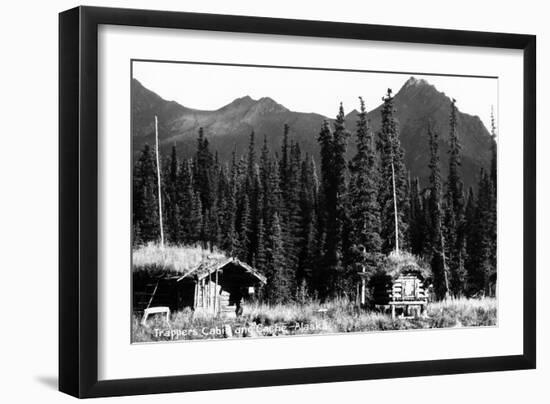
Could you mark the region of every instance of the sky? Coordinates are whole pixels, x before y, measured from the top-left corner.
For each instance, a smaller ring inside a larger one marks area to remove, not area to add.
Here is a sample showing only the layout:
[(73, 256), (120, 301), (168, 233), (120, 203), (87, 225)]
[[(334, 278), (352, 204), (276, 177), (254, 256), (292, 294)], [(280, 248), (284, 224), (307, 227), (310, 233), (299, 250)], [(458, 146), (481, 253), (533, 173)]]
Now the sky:
[(456, 99), (459, 111), (479, 116), (486, 127), (490, 128), (492, 105), (497, 116), (498, 80), (494, 78), (455, 77), (431, 75), (413, 74), (361, 72), (323, 71), (316, 70), (214, 65), (133, 61), (133, 77), (140, 81), (143, 85), (166, 100), (175, 101), (186, 107), (203, 110), (217, 110), (235, 99), (247, 95), (256, 100), (263, 97), (270, 97), (290, 110), (300, 112), (314, 112), (329, 117), (335, 117), (338, 111), (339, 102), (342, 102), (346, 113), (359, 108), (358, 96), (363, 96), (368, 111), (377, 107), (382, 101), (387, 89), (391, 88), (395, 94), (411, 76), (425, 80), (447, 95)]

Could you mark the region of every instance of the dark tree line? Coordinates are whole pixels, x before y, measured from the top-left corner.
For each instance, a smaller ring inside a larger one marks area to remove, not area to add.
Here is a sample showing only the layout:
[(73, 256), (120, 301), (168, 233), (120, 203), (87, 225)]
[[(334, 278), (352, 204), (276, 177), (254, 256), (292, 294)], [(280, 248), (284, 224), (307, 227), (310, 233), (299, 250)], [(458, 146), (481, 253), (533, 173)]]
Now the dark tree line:
[[(248, 152), (241, 156), (234, 151), (230, 162), (222, 165), (202, 129), (198, 132), (196, 151), (193, 159), (178, 161), (175, 144), (169, 156), (161, 156), (163, 220), (167, 242), (174, 244), (200, 244), (205, 248), (217, 248), (252, 265), (266, 275), (268, 282), (262, 292), (265, 299), (271, 302), (299, 301), (313, 296), (321, 298), (346, 295), (353, 298), (356, 292), (357, 272), (375, 273), (383, 257), (393, 251), (408, 251), (431, 264), (436, 297), (493, 294), (496, 274), (496, 128), (492, 125), (493, 144), (491, 166), (480, 172), (478, 187), (465, 190), (461, 177), (461, 150), (455, 101), (450, 103), (449, 178), (441, 178), (439, 135), (430, 123), (426, 124), (430, 153), (428, 186), (421, 190), (419, 178), (412, 179), (405, 166), (391, 89), (383, 99), (381, 128), (376, 134), (371, 130), (362, 98), (354, 133), (346, 129), (344, 109), (340, 106), (334, 123), (323, 122), (317, 137), (320, 147), (320, 167), (316, 167), (313, 156), (302, 153), (299, 143), (292, 139), (290, 126), (281, 127), (284, 137), (279, 151), (269, 150), (265, 136), (259, 149), (255, 132), (250, 133)], [(159, 240), (157, 170), (154, 150), (146, 144), (134, 165), (133, 186), (133, 244), (138, 245)], [(346, 150), (350, 142), (355, 143), (357, 153), (346, 162)]]

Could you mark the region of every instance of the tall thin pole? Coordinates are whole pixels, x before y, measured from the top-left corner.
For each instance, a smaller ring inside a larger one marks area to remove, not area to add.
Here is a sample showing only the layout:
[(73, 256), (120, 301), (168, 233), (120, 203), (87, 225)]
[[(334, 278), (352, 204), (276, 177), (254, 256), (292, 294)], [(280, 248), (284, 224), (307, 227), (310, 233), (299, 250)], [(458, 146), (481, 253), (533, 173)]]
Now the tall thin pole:
[(215, 275), (215, 279), (214, 298), (214, 313), (216, 316), (219, 310), (218, 290), (218, 268), (216, 267)]
[(160, 166), (159, 157), (159, 148), (158, 125), (158, 119), (156, 114), (155, 117), (155, 125), (156, 147), (156, 161), (157, 169), (158, 191), (159, 215), (160, 232), (161, 238), (161, 248), (164, 248), (164, 241), (163, 220), (162, 207), (161, 184)]
[[(366, 284), (365, 277), (363, 274), (361, 281), (362, 279), (361, 286), (361, 305), (363, 305), (364, 307), (366, 300)], [(364, 275), (365, 271), (365, 265), (362, 265), (362, 272)]]
[(396, 196), (395, 173), (394, 167), (393, 156), (393, 151), (392, 149), (391, 158), (392, 177), (393, 195), (394, 212), (395, 230), (395, 250), (398, 255), (399, 253), (399, 241), (398, 218), (397, 205)]

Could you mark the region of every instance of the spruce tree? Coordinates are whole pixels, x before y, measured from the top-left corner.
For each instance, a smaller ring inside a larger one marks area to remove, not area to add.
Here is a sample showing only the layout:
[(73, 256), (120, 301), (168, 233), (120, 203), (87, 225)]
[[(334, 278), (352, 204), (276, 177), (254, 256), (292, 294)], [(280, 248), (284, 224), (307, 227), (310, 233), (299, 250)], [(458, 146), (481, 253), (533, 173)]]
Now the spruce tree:
[(490, 177), (493, 184), (495, 196), (497, 192), (497, 132), (494, 114), (493, 108), (491, 108), (491, 158)]
[(284, 225), (283, 233), (284, 239), (284, 243), (287, 254), (287, 263), (292, 272), (296, 273), (298, 269), (299, 257), (299, 250), (302, 240), (302, 235), (301, 226), (302, 222), (301, 217), (302, 213), (300, 209), (301, 173), (301, 151), (298, 143), (293, 142), (290, 149), (288, 174), (287, 195), (285, 203), (287, 215), (287, 221)]
[(345, 208), (344, 199), (346, 191), (346, 164), (345, 155), (349, 133), (345, 128), (345, 116), (342, 104), (340, 104), (339, 111), (334, 124), (334, 130), (331, 134), (328, 122), (324, 122), (318, 138), (321, 148), (322, 197), (324, 213), (323, 217), (324, 235), (323, 258), (322, 267), (325, 273), (321, 276), (320, 295), (324, 298), (334, 291), (337, 295), (343, 291), (343, 265), (342, 261), (343, 247), (343, 229)]
[(290, 153), (289, 136), (290, 128), (288, 124), (285, 123), (283, 129), (283, 139), (281, 147), (281, 153), (279, 165), (280, 188), (284, 199), (286, 200), (288, 191), (287, 187), (288, 183), (289, 165), (289, 151)]
[(497, 246), (496, 242), (497, 236), (497, 139), (497, 131), (493, 109), (491, 109), (491, 135), (492, 139), (491, 146), (491, 160), (490, 175), (491, 185), (493, 192), (490, 198), (490, 203), (491, 209), (489, 217), (490, 225), (489, 230), (491, 241), (491, 260), (492, 270), (496, 277), (497, 255)]
[(267, 143), (267, 137), (264, 136), (263, 144), (260, 155), (259, 168), (259, 182), (258, 211), (259, 219), (261, 219), (265, 230), (266, 224), (270, 222), (270, 218), (268, 210), (269, 208), (269, 199), (272, 198), (270, 181), (271, 179), (271, 162), (269, 149)]
[(451, 110), (449, 120), (450, 131), (449, 136), (449, 148), (448, 152), (449, 156), (449, 170), (447, 182), (447, 197), (445, 198), (452, 200), (453, 210), (456, 218), (458, 222), (460, 220), (459, 215), (461, 214), (464, 203), (463, 202), (463, 184), (460, 175), (461, 157), (460, 153), (462, 148), (459, 140), (457, 114), (456, 100), (452, 98), (451, 105)]
[(205, 135), (202, 126), (199, 130), (199, 134), (197, 140), (197, 147), (194, 160), (194, 186), (198, 193), (201, 200), (201, 204), (203, 209), (203, 213), (211, 208), (214, 200), (213, 191), (214, 187), (212, 183), (214, 159), (209, 147), (209, 142)]
[(320, 253), (316, 265), (316, 269), (312, 276), (315, 289), (320, 297), (325, 297), (328, 293), (329, 286), (330, 284), (326, 253), (326, 237), (328, 225), (329, 206), (333, 205), (331, 189), (332, 186), (331, 173), (333, 149), (332, 138), (329, 122), (324, 120), (318, 138), (320, 149), (320, 179), (319, 196), (318, 200), (319, 206), (317, 218), (318, 231), (317, 238), (317, 243), (320, 248)]
[(255, 139), (255, 135), (254, 131), (251, 131), (249, 138), (248, 154), (247, 159), (247, 175), (246, 179), (248, 191), (252, 191), (252, 186), (255, 176), (256, 158)]
[(260, 205), (262, 197), (261, 192), (261, 182), (258, 164), (256, 160), (256, 153), (255, 136), (254, 131), (252, 131), (249, 138), (249, 143), (247, 161), (247, 172), (245, 180), (245, 191), (248, 195), (249, 208), (248, 239), (248, 249), (246, 262), (252, 264), (257, 253), (258, 243), (258, 224), (260, 217), (262, 214), (262, 209)]
[(314, 161), (312, 156), (306, 156), (301, 165), (300, 196), (300, 235), (298, 249), (298, 265), (296, 277), (298, 286), (304, 284), (310, 290), (314, 288), (313, 279), (312, 275), (314, 270), (317, 257), (316, 241), (317, 239), (317, 215), (318, 181), (316, 175), (316, 170)]
[(480, 182), (478, 193), (477, 212), (477, 226), (481, 237), (479, 245), (479, 250), (478, 263), (483, 276), (483, 293), (486, 295), (491, 295), (495, 292), (492, 287), (496, 279), (496, 201), (493, 183), (491, 179), (490, 173), (484, 172), (483, 176)]
[(447, 261), (449, 280), (449, 290), (453, 296), (458, 297), (464, 294), (465, 279), (466, 271), (464, 266), (465, 250), (465, 223), (463, 214), (460, 216), (461, 220), (460, 224), (457, 223), (452, 199), (448, 199), (445, 204), (444, 217), (444, 228), (445, 254)]
[(179, 202), (178, 181), (179, 177), (178, 172), (179, 168), (176, 149), (176, 145), (173, 145), (166, 175), (163, 176), (164, 180), (164, 201), (166, 218), (165, 222), (167, 238), (168, 242), (175, 244), (179, 242), (180, 229), (179, 226), (180, 219), (179, 214)]
[[(483, 289), (483, 276), (479, 270), (480, 241), (481, 237), (478, 227), (482, 223), (478, 223), (478, 218), (477, 203), (473, 188), (469, 187), (465, 210), (465, 224), (466, 257), (465, 264), (466, 274), (465, 291), (466, 295), (470, 296), (474, 295)], [(480, 178), (483, 178), (483, 171), (481, 171)]]
[(355, 241), (365, 247), (367, 251), (375, 253), (379, 252), (381, 247), (381, 241), (379, 233), (380, 229), (380, 212), (378, 202), (378, 195), (380, 179), (380, 175), (377, 163), (375, 142), (368, 124), (365, 107), (363, 99), (360, 99), (360, 109), (359, 118), (357, 124), (357, 153), (353, 158), (350, 164), (351, 179), (350, 180), (350, 193), (352, 212), (352, 218), (354, 221)]
[(255, 266), (261, 273), (265, 274), (266, 268), (267, 259), (266, 238), (263, 218), (260, 218), (258, 224), (258, 229), (257, 233), (258, 243)]
[(468, 253), (468, 258), (466, 266), (468, 287), (467, 292), (469, 296), (493, 294), (495, 290), (491, 290), (491, 283), (496, 280), (496, 268), (493, 263), (493, 251), (496, 250), (496, 236), (492, 230), (493, 226), (491, 213), (493, 212), (494, 191), (489, 173), (481, 168), (473, 223), (469, 226), (468, 243), (467, 249)]
[(429, 212), (430, 210), (430, 225), (431, 264), (433, 279), (434, 291), (438, 299), (442, 299), (446, 297), (449, 287), (447, 268), (445, 254), (445, 244), (442, 219), (443, 214), (441, 205), (442, 193), (438, 134), (430, 125), (428, 129), (429, 135), (430, 161), (429, 165), (430, 171), (430, 175), (429, 179), (430, 185)]
[(349, 212), (351, 224), (351, 235), (350, 240), (353, 248), (363, 248), (366, 253), (366, 262), (358, 262), (359, 266), (366, 265), (371, 272), (377, 264), (382, 243), (380, 235), (380, 208), (378, 202), (378, 195), (380, 183), (380, 175), (377, 163), (375, 141), (369, 126), (364, 100), (360, 96), (360, 110), (358, 117), (356, 135), (356, 153), (349, 164), (350, 175), (349, 188)]
[[(400, 144), (398, 124), (395, 118), (394, 98), (390, 88), (383, 99), (384, 102), (381, 111), (382, 120), (379, 135), (379, 143), (381, 163), (381, 177), (379, 195), (379, 201), (381, 212), (381, 226), (382, 250), (385, 254), (397, 249), (396, 239), (397, 238), (400, 250), (407, 248), (406, 242), (408, 238), (408, 226), (406, 222), (406, 215), (408, 211), (408, 200), (406, 171), (404, 163), (404, 152)], [(396, 238), (396, 229), (398, 233)]]
[(231, 163), (228, 171), (225, 183), (225, 189), (226, 188), (223, 207), (222, 217), (221, 221), (223, 224), (221, 247), (227, 254), (233, 257), (237, 254), (237, 237), (236, 220), (237, 200), (238, 192), (237, 175), (236, 148), (233, 149)]
[(461, 145), (459, 140), (457, 114), (456, 100), (452, 98), (449, 122), (450, 129), (449, 140), (449, 172), (447, 182), (447, 191), (445, 200), (446, 204), (445, 225), (447, 259), (450, 273), (450, 280), (451, 292), (456, 296), (463, 294), (464, 274), (464, 251), (465, 245), (464, 224), (464, 205), (463, 184), (460, 173), (461, 161)]
[(199, 192), (192, 191), (191, 202), (191, 209), (189, 219), (189, 241), (195, 243), (201, 243), (205, 240), (204, 229), (203, 210), (200, 196)]
[(238, 232), (238, 246), (236, 256), (241, 260), (245, 262), (249, 262), (250, 246), (251, 225), (251, 221), (250, 202), (247, 193), (243, 193), (242, 196), (240, 206), (241, 204)]
[(291, 297), (290, 277), (288, 273), (285, 256), (285, 250), (283, 245), (282, 232), (278, 214), (275, 212), (271, 220), (271, 225), (267, 242), (268, 246), (266, 253), (266, 270), (268, 281), (266, 289), (267, 295), (270, 302), (275, 304), (288, 302)]
[(177, 184), (178, 203), (177, 204), (179, 212), (179, 224), (178, 243), (187, 244), (192, 242), (191, 237), (192, 232), (190, 223), (191, 219), (190, 217), (192, 209), (194, 191), (193, 182), (192, 160), (183, 160), (180, 164), (178, 171)]
[(139, 241), (146, 243), (152, 241), (158, 241), (160, 236), (159, 227), (158, 204), (158, 191), (156, 165), (152, 150), (148, 144), (145, 144), (140, 156), (134, 168), (133, 179), (133, 220), (134, 228), (139, 230), (138, 238), (134, 233), (134, 242)]
[(277, 159), (272, 159), (270, 164), (269, 175), (267, 186), (268, 187), (266, 192), (267, 196), (265, 203), (265, 211), (264, 213), (267, 220), (264, 224), (266, 229), (272, 229), (272, 221), (275, 213), (279, 214), (279, 223), (280, 221), (280, 212), (284, 210), (282, 207), (283, 205), (282, 193), (280, 187), (280, 179), (279, 175), (280, 171)]
[(347, 142), (350, 134), (345, 127), (345, 115), (342, 103), (340, 103), (338, 114), (334, 123), (333, 139), (334, 143), (333, 151), (334, 151), (333, 161), (334, 179), (334, 185), (336, 193), (335, 198), (335, 224), (334, 231), (327, 233), (334, 237), (334, 245), (336, 254), (336, 258), (334, 270), (336, 291), (339, 294), (345, 293), (347, 289), (349, 277), (345, 274), (342, 259), (346, 248), (348, 221), (346, 209), (346, 202), (347, 186), (346, 182), (347, 170), (346, 151), (347, 153)]
[(227, 205), (229, 201), (230, 189), (230, 185), (229, 168), (227, 163), (225, 164), (220, 164), (218, 174), (217, 207), (218, 220), (220, 227), (220, 239), (217, 244), (219, 248), (224, 248), (222, 247), (227, 231), (227, 223), (226, 219)]

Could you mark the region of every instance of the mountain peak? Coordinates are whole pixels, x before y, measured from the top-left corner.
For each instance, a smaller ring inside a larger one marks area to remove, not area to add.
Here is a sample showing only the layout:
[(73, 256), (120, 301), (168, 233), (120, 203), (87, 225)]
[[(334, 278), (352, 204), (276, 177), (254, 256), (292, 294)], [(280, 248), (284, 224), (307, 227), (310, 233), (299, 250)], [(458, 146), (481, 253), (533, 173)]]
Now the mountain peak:
[(249, 95), (245, 95), (245, 96), (234, 99), (234, 100), (218, 109), (218, 111), (235, 110), (248, 110), (256, 101), (252, 99)]
[(437, 88), (426, 80), (424, 79), (419, 79), (413, 76), (411, 76), (404, 84), (401, 88), (396, 95), (398, 95), (406, 100), (421, 99), (428, 99), (435, 103), (440, 102), (444, 102), (443, 97), (447, 98), (445, 94), (437, 90)]
[(252, 107), (250, 112), (254, 111), (254, 113), (263, 114), (280, 112), (284, 112), (288, 111), (288, 109), (271, 98), (269, 97), (263, 97), (256, 101)]
[(255, 102), (249, 95), (245, 95), (245, 96), (237, 98), (230, 103), (230, 104), (239, 105), (251, 104)]
[(424, 85), (431, 85), (424, 79), (417, 79), (416, 77), (412, 76), (405, 82), (405, 83), (403, 87), (405, 88), (408, 87), (418, 87)]
[(285, 107), (278, 103), (270, 97), (262, 97), (257, 100), (254, 99), (248, 95), (241, 97), (237, 98), (222, 108), (233, 107), (240, 107), (248, 109), (253, 107), (257, 108), (259, 107), (262, 109), (268, 108), (269, 109), (286, 109)]

